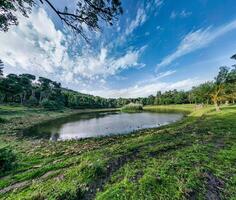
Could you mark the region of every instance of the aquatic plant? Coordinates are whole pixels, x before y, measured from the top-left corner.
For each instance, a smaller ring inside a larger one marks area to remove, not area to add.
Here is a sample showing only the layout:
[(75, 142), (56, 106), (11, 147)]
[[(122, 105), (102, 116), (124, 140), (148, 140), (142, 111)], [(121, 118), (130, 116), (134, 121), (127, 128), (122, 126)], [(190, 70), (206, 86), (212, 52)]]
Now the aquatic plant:
[(138, 103), (130, 103), (126, 105), (121, 108), (122, 111), (132, 111), (130, 112), (135, 111), (139, 111), (143, 110), (143, 105)]

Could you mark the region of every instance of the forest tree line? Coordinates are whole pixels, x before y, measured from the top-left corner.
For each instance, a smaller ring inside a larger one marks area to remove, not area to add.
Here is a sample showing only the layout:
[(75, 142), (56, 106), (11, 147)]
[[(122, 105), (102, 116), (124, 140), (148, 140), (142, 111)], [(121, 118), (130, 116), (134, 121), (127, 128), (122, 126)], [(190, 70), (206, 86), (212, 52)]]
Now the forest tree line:
[[(0, 103), (9, 103), (20, 104), (28, 106), (39, 106), (53, 110), (60, 109), (64, 107), (73, 108), (115, 108), (123, 106), (130, 103), (140, 103), (144, 105), (156, 105), (179, 104), (191, 103), (198, 104), (214, 104), (217, 110), (219, 110), (219, 104), (226, 103), (235, 103), (236, 99), (236, 65), (229, 67), (221, 67), (218, 74), (213, 81), (207, 82), (193, 88), (189, 91), (182, 91), (172, 90), (164, 92), (159, 91), (154, 95), (150, 95), (149, 97), (141, 98), (104, 98), (96, 96), (84, 94), (71, 90), (63, 88), (60, 83), (41, 76), (37, 79), (33, 74), (22, 74), (18, 75), (14, 74), (8, 74), (5, 78), (3, 75), (3, 63), (0, 59)], [(230, 57), (236, 60), (236, 55)]]

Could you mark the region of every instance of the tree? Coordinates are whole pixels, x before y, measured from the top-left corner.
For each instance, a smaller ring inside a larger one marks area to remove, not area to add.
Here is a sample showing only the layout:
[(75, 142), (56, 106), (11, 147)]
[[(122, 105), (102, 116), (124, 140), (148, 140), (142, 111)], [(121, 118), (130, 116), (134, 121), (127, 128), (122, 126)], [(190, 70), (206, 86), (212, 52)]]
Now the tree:
[(200, 86), (194, 87), (193, 88), (191, 92), (191, 97), (194, 99), (195, 103), (204, 103), (208, 104), (210, 100), (210, 94), (212, 91), (214, 84), (213, 82), (208, 82), (204, 83), (199, 85)]
[(3, 68), (4, 64), (0, 58), (0, 77), (3, 76), (3, 70), (4, 66)]
[(2, 86), (3, 78), (3, 67), (4, 65), (1, 59), (0, 60), (0, 102), (2, 102), (5, 96), (4, 91), (2, 90), (4, 90)]
[[(112, 26), (114, 20), (116, 20), (118, 15), (123, 13), (120, 0), (78, 0), (74, 10), (70, 10), (66, 7), (62, 10), (58, 10), (52, 2), (48, 0), (39, 0), (42, 4), (46, 4), (52, 9), (65, 25), (71, 29), (74, 33), (80, 35), (87, 41), (89, 41), (85, 33), (84, 35), (84, 24), (91, 30), (95, 30), (95, 31), (100, 29), (100, 21), (105, 22)], [(0, 31), (7, 31), (11, 25), (17, 25), (18, 23), (15, 11), (20, 11), (23, 15), (27, 17), (27, 15), (30, 11), (32, 6), (35, 5), (35, 0), (0, 0)]]
[(40, 96), (39, 100), (40, 102), (44, 99), (42, 98), (48, 98), (51, 90), (51, 86), (50, 85), (53, 81), (47, 78), (43, 77), (39, 77), (38, 80), (38, 81), (40, 84)]
[(0, 0), (0, 31), (8, 31), (10, 25), (17, 25), (18, 23), (17, 17), (15, 12), (18, 11), (24, 15), (26, 17), (27, 17), (27, 13), (29, 13), (32, 6), (34, 2), (33, 0)]
[(226, 81), (225, 95), (227, 99), (228, 100), (232, 102), (233, 103), (235, 103), (236, 97), (236, 65), (231, 66), (233, 67), (228, 73)]
[(236, 55), (235, 53), (232, 57), (231, 55), (231, 59), (232, 59), (236, 60)]
[(157, 105), (161, 104), (161, 94), (162, 96), (161, 91), (157, 91), (154, 104)]
[(19, 83), (21, 86), (23, 90), (23, 91), (20, 97), (21, 97), (21, 104), (25, 103), (26, 99), (27, 96), (31, 96), (33, 94), (33, 90), (32, 81), (36, 79), (37, 78), (33, 75), (29, 74), (23, 74), (19, 75)]
[(186, 92), (182, 91), (178, 91), (177, 93), (177, 90), (174, 96), (174, 103), (177, 104), (181, 104), (188, 103), (188, 94)]
[(215, 84), (213, 88), (213, 90), (210, 95), (213, 102), (215, 106), (216, 110), (216, 111), (220, 111), (219, 103), (224, 97), (224, 89), (225, 85), (228, 75), (229, 70), (228, 67), (222, 66), (224, 67), (220, 67), (220, 70), (218, 74), (215, 79)]
[(18, 102), (19, 100), (19, 96), (22, 92), (23, 91), (21, 85), (19, 83), (19, 77), (15, 74), (8, 74), (6, 78), (2, 79), (0, 87), (0, 89), (4, 95), (4, 98), (7, 103), (9, 101), (14, 102)]

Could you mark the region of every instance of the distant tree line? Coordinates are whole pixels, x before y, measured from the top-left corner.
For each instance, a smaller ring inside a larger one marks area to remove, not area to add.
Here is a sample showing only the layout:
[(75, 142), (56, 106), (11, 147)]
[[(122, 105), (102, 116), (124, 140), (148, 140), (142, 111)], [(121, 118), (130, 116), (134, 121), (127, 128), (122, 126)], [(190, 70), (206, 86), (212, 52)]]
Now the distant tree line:
[[(235, 103), (236, 99), (236, 65), (229, 67), (221, 67), (218, 74), (213, 81), (210, 81), (193, 88), (189, 91), (182, 91), (172, 90), (164, 92), (158, 91), (155, 96), (153, 95), (143, 98), (104, 98), (96, 96), (84, 94), (68, 89), (62, 88), (60, 83), (56, 82), (44, 77), (40, 77), (37, 79), (33, 74), (22, 74), (18, 75), (14, 74), (8, 74), (5, 78), (3, 75), (3, 63), (0, 59), (0, 103), (13, 103), (31, 106), (40, 106), (52, 110), (60, 109), (64, 107), (79, 109), (88, 108), (112, 108), (121, 107), (130, 103), (140, 103), (143, 105), (160, 105), (193, 103), (196, 104), (214, 104), (216, 109), (219, 110), (219, 105), (225, 103)], [(230, 58), (236, 59), (236, 54)]]
[[(190, 91), (179, 91), (175, 90), (167, 91), (163, 93), (159, 91), (157, 92), (156, 96), (151, 95), (147, 98), (140, 99), (141, 103), (145, 105), (152, 105), (175, 104), (181, 104), (188, 103), (193, 104), (191, 103), (198, 104), (214, 104), (217, 111), (220, 111), (219, 105), (225, 103), (235, 103), (236, 99), (236, 65), (230, 67), (224, 66), (220, 67), (218, 74), (213, 81), (209, 81), (192, 88)], [(230, 57), (236, 61), (236, 54)]]
[(219, 105), (227, 103), (236, 103), (236, 65), (231, 69), (227, 67), (221, 67), (218, 75), (213, 81), (209, 81), (192, 88), (190, 91), (182, 91), (172, 90), (164, 92), (158, 91), (155, 97), (153, 94), (146, 98), (142, 98), (138, 101), (145, 105), (157, 105), (180, 104), (184, 104), (188, 103), (193, 104), (214, 104), (216, 109), (219, 110)]

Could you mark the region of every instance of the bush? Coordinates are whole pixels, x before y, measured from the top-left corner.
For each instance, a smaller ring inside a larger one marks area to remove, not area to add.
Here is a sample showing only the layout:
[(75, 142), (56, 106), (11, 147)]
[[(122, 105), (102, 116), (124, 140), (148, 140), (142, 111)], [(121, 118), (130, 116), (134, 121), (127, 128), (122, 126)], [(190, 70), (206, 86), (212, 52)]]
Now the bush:
[(122, 111), (131, 111), (131, 112), (135, 111), (139, 111), (143, 110), (143, 105), (141, 104), (135, 103), (132, 103), (128, 104), (122, 107)]
[(15, 166), (16, 156), (13, 152), (12, 150), (7, 147), (3, 147), (5, 148), (0, 148), (0, 174), (6, 171), (10, 170)]
[(62, 105), (59, 103), (58, 102), (46, 99), (43, 99), (41, 103), (41, 106), (46, 109), (49, 110), (57, 110), (62, 108)]

